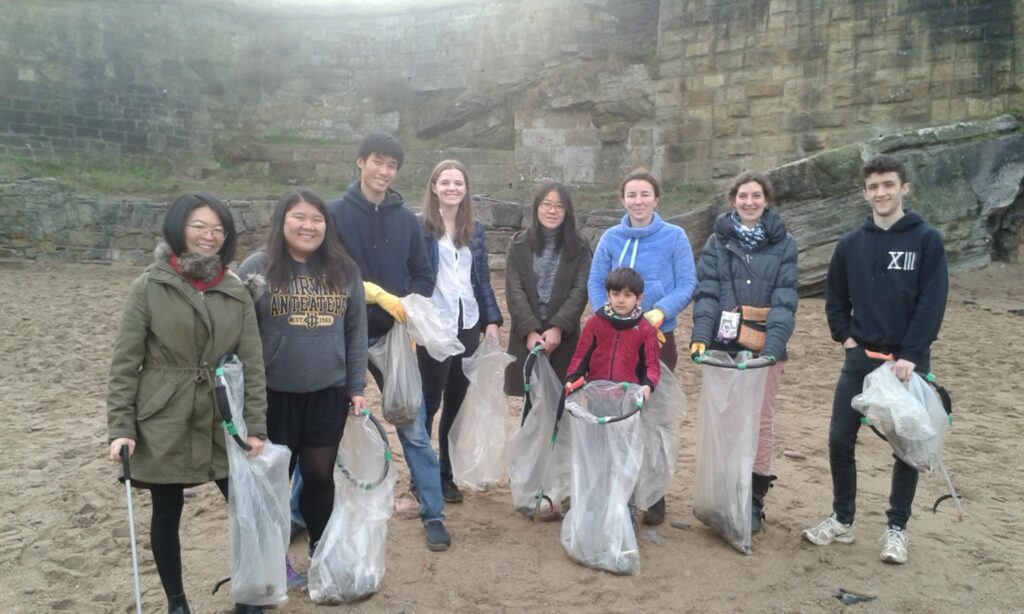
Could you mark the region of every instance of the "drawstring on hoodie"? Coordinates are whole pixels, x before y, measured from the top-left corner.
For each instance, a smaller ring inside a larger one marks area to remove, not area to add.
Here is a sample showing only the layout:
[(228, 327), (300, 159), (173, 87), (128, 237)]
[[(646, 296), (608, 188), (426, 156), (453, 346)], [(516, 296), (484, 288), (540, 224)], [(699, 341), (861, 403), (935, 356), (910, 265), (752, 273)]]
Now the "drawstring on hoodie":
[(618, 266), (622, 266), (624, 260), (631, 241), (633, 244), (633, 248), (630, 260), (629, 267), (635, 269), (635, 264), (639, 242), (639, 238), (627, 238), (619, 257), (618, 262)]

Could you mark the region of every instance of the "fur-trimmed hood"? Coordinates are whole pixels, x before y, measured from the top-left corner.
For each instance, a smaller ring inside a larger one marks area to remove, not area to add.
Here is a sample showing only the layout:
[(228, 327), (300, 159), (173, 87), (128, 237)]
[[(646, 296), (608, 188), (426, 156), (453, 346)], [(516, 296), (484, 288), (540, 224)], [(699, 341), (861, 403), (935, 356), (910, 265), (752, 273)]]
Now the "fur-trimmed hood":
[[(219, 255), (209, 256), (188, 252), (178, 256), (178, 267), (182, 276), (198, 281), (209, 282), (215, 279), (225, 267)], [(154, 256), (157, 262), (165, 263), (173, 268), (170, 264), (171, 258), (174, 253), (170, 246), (165, 242), (160, 242), (154, 250)]]

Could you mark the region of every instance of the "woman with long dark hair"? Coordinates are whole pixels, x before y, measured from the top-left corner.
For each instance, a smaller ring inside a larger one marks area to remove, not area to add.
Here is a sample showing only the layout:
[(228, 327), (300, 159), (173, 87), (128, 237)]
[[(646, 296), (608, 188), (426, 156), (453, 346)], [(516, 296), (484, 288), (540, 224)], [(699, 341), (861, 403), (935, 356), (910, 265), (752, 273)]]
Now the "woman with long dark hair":
[[(184, 592), (179, 531), (185, 488), (214, 481), (226, 498), (228, 490), (228, 465), (224, 432), (214, 403), (213, 372), (218, 358), (229, 351), (237, 355), (244, 365), (244, 415), (252, 457), (260, 454), (267, 431), (265, 423), (266, 403), (262, 351), (252, 300), (238, 277), (226, 268), (234, 257), (237, 235), (231, 213), (219, 198), (209, 193), (186, 193), (174, 201), (165, 215), (163, 230), (165, 243), (156, 248), (156, 260), (130, 287), (113, 352), (107, 403), (110, 460), (120, 462), (121, 446), (127, 446), (131, 460), (132, 486), (149, 489), (152, 497), (151, 544), (155, 563), (172, 614), (191, 612)], [(237, 604), (237, 612), (261, 612), (259, 607)]]
[[(297, 504), (308, 528), (311, 554), (322, 535), (332, 511), (334, 499), (333, 470), (349, 409), (356, 414), (366, 407), (364, 394), (367, 353), (366, 315), (362, 280), (357, 268), (333, 230), (328, 209), (319, 195), (305, 189), (284, 194), (276, 207), (264, 249), (249, 256), (238, 269), (254, 294), (266, 366), (268, 434), (272, 442), (288, 446), (292, 452), (291, 472), (300, 461), (304, 484)], [(289, 586), (303, 585), (302, 579), (289, 566)]]
[(468, 172), (463, 164), (455, 160), (444, 160), (435, 166), (429, 179), (421, 213), (424, 237), (436, 279), (436, 284), (431, 299), (441, 318), (453, 327), (465, 349), (463, 353), (438, 362), (421, 347), (417, 351), (426, 408), (426, 425), (428, 433), (432, 430), (433, 419), (443, 401), (438, 432), (443, 500), (452, 503), (462, 502), (463, 496), (454, 482), (448, 446), (448, 435), (468, 390), (469, 383), (462, 369), (462, 358), (472, 355), (479, 346), (481, 332), (496, 339), (503, 320), (491, 285), (483, 225), (474, 218)]
[(533, 199), (530, 226), (512, 237), (506, 259), (506, 300), (511, 320), (508, 351), (517, 360), (506, 369), (505, 394), (512, 396), (522, 395), (524, 390), (523, 367), (528, 352), (537, 345), (541, 345), (560, 381), (564, 381), (567, 369), (579, 337), (581, 317), (587, 302), (587, 280), (591, 262), (591, 249), (584, 237), (577, 232), (571, 193), (565, 185), (557, 182), (548, 182), (539, 187)]

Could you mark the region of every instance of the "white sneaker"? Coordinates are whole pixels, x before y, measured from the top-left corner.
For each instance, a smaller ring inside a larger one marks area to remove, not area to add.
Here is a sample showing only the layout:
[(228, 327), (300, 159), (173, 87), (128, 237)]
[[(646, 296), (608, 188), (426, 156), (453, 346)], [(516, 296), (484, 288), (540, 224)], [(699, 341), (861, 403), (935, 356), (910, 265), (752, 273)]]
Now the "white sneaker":
[(813, 544), (821, 546), (827, 545), (836, 542), (846, 544), (854, 543), (854, 535), (853, 524), (844, 524), (837, 520), (836, 516), (834, 513), (815, 527), (803, 531), (802, 536), (805, 540)]
[(882, 545), (880, 557), (883, 562), (895, 564), (903, 564), (907, 562), (908, 558), (908, 538), (905, 530), (898, 529), (893, 527), (887, 527), (883, 533), (881, 539)]

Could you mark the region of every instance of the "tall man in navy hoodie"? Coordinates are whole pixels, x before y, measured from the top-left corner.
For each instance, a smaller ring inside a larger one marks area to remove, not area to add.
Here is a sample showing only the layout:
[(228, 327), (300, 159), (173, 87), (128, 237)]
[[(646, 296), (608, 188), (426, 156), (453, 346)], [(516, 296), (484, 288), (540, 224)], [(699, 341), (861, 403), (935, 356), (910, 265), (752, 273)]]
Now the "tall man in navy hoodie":
[[(803, 538), (816, 545), (853, 542), (856, 487), (855, 445), (861, 417), (851, 406), (851, 399), (862, 391), (864, 377), (885, 362), (876, 356), (891, 354), (896, 361), (892, 368), (898, 378), (905, 381), (916, 371), (925, 375), (930, 369), (930, 344), (936, 339), (943, 318), (948, 288), (947, 261), (941, 234), (914, 211), (904, 211), (903, 198), (910, 190), (904, 165), (892, 155), (878, 155), (863, 165), (864, 195), (873, 212), (858, 229), (843, 236), (837, 245), (828, 270), (826, 311), (832, 338), (845, 348), (845, 359), (835, 390), (829, 436), (829, 453), (833, 487), (833, 514), (817, 526), (803, 531)], [(894, 461), (886, 528), (882, 536), (881, 561), (896, 564), (906, 563), (908, 555), (906, 528), (918, 480), (917, 470), (898, 459)]]
[[(419, 221), (405, 205), (402, 195), (390, 187), (403, 161), (404, 151), (397, 141), (389, 134), (375, 133), (365, 137), (358, 150), (356, 163), (360, 172), (360, 179), (352, 184), (341, 198), (328, 204), (339, 237), (358, 266), (365, 282), (369, 344), (373, 344), (390, 330), (395, 321), (405, 322), (405, 314), (398, 297), (413, 293), (429, 297), (433, 293), (435, 278), (426, 250)], [(425, 425), (425, 406), (421, 405), (419, 418), (413, 424), (396, 430), (420, 501), (419, 513), (426, 529), (427, 547), (432, 550), (446, 550), (450, 545), (450, 537), (443, 523), (444, 518), (439, 463)], [(379, 388), (383, 389), (383, 374), (371, 364), (369, 368)]]

